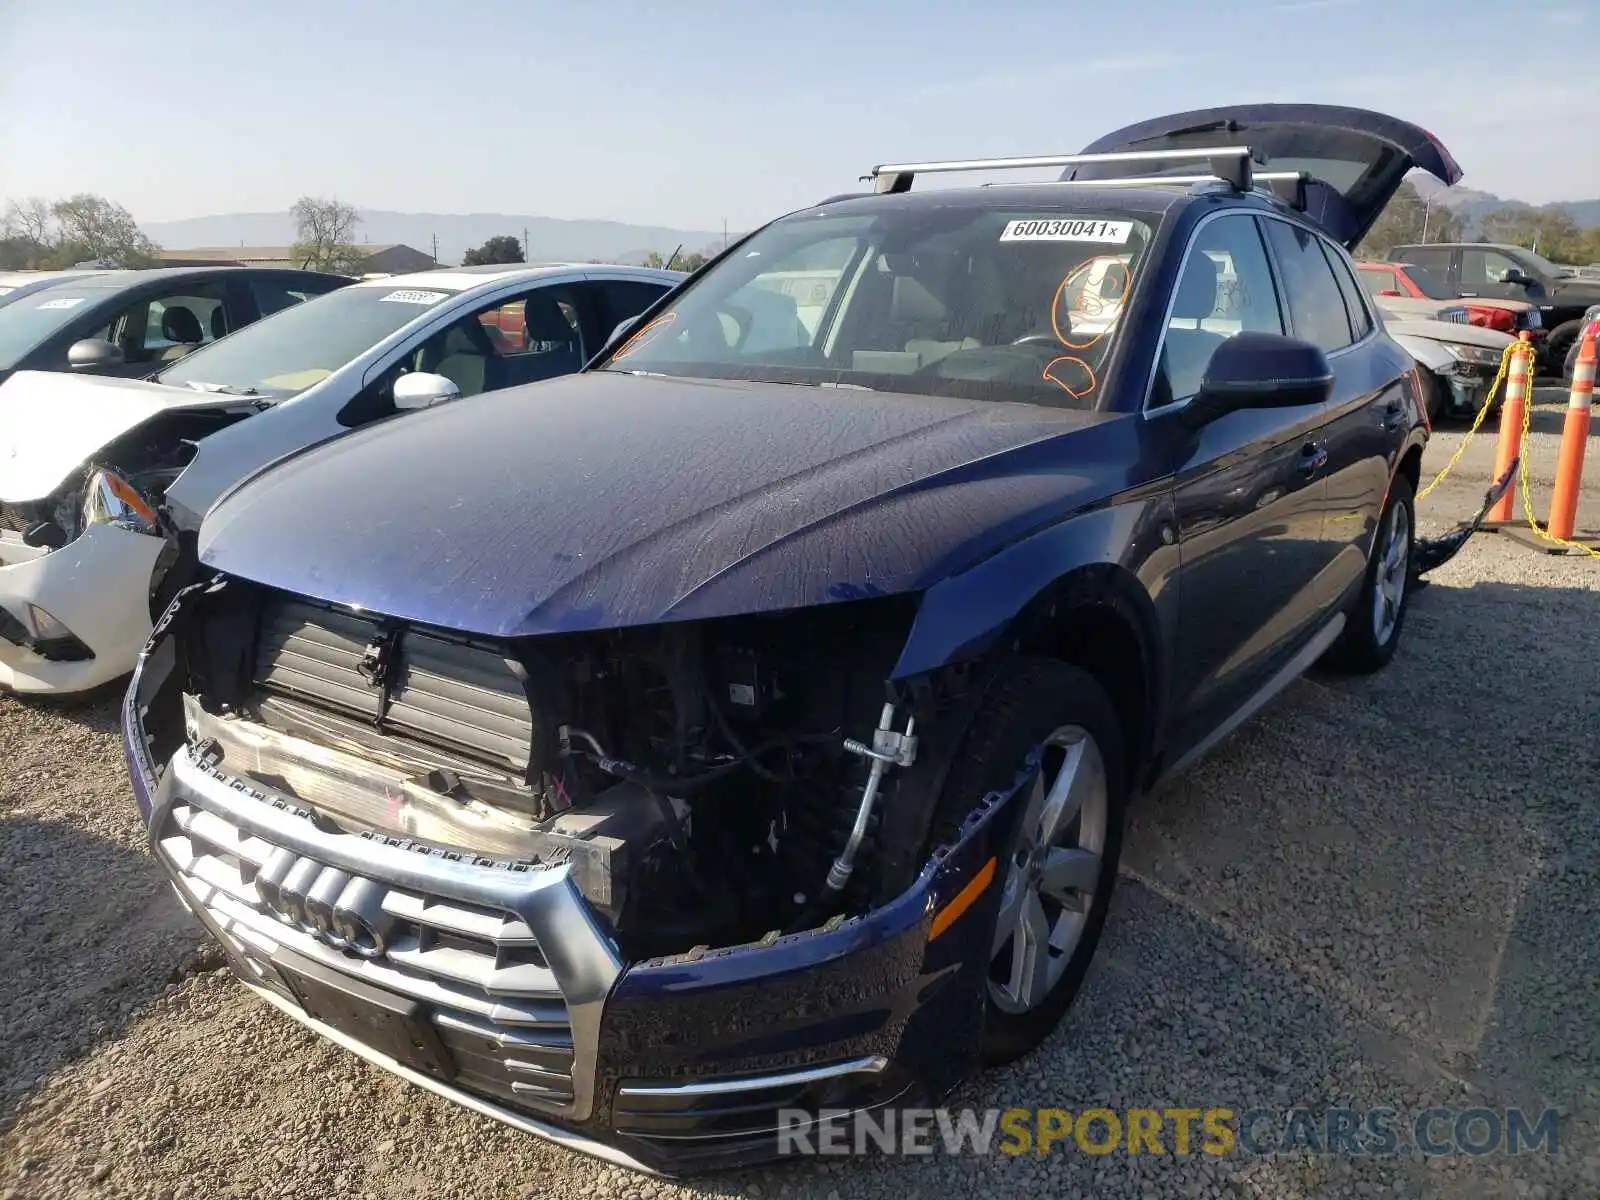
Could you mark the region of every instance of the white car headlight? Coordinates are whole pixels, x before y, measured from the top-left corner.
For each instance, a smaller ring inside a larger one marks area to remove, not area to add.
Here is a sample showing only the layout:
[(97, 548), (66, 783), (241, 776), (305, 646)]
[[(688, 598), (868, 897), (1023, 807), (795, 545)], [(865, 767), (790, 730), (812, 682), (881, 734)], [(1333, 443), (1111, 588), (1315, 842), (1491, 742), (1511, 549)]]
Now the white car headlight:
[(152, 507), (130, 483), (112, 471), (101, 469), (90, 478), (84, 500), (83, 512), (85, 527), (96, 525), (110, 525), (127, 530), (155, 536), (161, 536), (160, 521)]
[(1501, 353), (1487, 348), (1451, 343), (1442, 343), (1447, 351), (1463, 362), (1481, 366), (1498, 366), (1502, 357)]

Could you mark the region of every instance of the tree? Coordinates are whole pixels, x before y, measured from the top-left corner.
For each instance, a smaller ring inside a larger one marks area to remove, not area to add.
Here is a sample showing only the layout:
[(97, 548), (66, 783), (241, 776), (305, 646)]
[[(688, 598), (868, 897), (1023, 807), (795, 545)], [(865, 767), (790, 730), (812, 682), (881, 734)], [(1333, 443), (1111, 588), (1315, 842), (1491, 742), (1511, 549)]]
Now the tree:
[(49, 208), (57, 229), (56, 245), (51, 258), (55, 266), (69, 267), (81, 261), (126, 268), (147, 267), (159, 262), (161, 248), (140, 230), (131, 214), (120, 205), (94, 194), (81, 193), (55, 203)]
[(43, 247), (50, 245), (53, 226), (52, 205), (42, 197), (29, 197), (19, 201), (9, 201), (3, 218), (4, 236), (23, 239)]
[(1570, 215), (1557, 209), (1513, 205), (1486, 213), (1481, 222), (1481, 235), (1485, 241), (1522, 246), (1534, 250), (1554, 262), (1588, 263), (1600, 247), (1600, 231), (1581, 228)]
[(292, 252), (295, 262), (304, 268), (337, 273), (355, 273), (364, 257), (355, 243), (355, 231), (361, 219), (353, 207), (334, 199), (303, 196), (297, 200), (290, 210), (296, 224), (296, 242)]
[(1403, 182), (1358, 247), (1358, 257), (1371, 260), (1386, 259), (1397, 245), (1461, 240), (1463, 231), (1461, 218), (1442, 203), (1426, 201), (1409, 182)]
[(676, 253), (671, 256), (664, 256), (658, 252), (652, 250), (646, 257), (645, 266), (658, 269), (669, 267), (672, 269), (691, 273), (698, 270), (709, 261), (709, 256), (700, 252), (692, 252), (687, 255)]
[(462, 266), (468, 266), (496, 264), (522, 263), (526, 261), (522, 246), (518, 239), (509, 235), (498, 235), (488, 239), (482, 246), (467, 251), (463, 259)]

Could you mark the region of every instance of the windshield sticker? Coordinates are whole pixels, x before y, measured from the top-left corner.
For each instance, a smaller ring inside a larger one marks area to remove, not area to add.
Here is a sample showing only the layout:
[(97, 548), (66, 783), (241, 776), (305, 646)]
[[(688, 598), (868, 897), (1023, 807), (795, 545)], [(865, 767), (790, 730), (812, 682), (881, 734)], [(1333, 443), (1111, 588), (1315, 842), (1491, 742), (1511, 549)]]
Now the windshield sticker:
[(84, 302), (84, 298), (59, 298), (46, 301), (36, 306), (40, 310), (60, 310), (73, 308)]
[(1009, 221), (1000, 235), (1000, 242), (1029, 241), (1070, 241), (1124, 244), (1131, 238), (1133, 223), (1129, 221), (1114, 221), (1087, 219), (1055, 219), (1036, 218)]
[(422, 305), (430, 305), (446, 299), (450, 293), (437, 291), (406, 289), (391, 292), (379, 298), (379, 302), (389, 302)]

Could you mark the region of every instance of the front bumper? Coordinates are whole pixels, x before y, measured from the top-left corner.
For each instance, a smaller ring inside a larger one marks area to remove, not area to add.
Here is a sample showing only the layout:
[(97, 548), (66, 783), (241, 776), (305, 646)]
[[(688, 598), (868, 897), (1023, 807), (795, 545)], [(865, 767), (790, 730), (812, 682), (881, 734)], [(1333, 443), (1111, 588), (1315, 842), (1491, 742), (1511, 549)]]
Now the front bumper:
[[(325, 832), (288, 800), (198, 762), (183, 748), (158, 767), (146, 742), (140, 667), (124, 707), (124, 741), (137, 799), (148, 823), (152, 849), (184, 903), (220, 942), (242, 980), (288, 1015), (386, 1070), (515, 1128), (634, 1169), (672, 1175), (775, 1158), (781, 1151), (776, 1129), (805, 1113), (869, 1110), (941, 1097), (976, 1065), (993, 890), (930, 942), (932, 917), (986, 860), (1003, 797), (993, 797), (957, 846), (935, 858), (908, 891), (886, 906), (834, 928), (627, 966), (564, 869), (520, 870), (371, 837)], [(379, 929), (380, 951), (346, 937), (362, 924)], [(327, 986), (344, 996), (327, 1012)], [(394, 1038), (396, 1019), (413, 1045)]]
[[(150, 593), (153, 575), (166, 544), (162, 539), (106, 525), (93, 525), (70, 544), (49, 552), (25, 545), (18, 534), (0, 533), (0, 606), (18, 623), (25, 622), (28, 604), (39, 606), (64, 624), (93, 656), (75, 661), (55, 661), (5, 636), (0, 636), (0, 690), (33, 693), (70, 693), (86, 691), (127, 674), (133, 668), (139, 649), (151, 632)], [(18, 625), (7, 621), (6, 627), (15, 633)]]

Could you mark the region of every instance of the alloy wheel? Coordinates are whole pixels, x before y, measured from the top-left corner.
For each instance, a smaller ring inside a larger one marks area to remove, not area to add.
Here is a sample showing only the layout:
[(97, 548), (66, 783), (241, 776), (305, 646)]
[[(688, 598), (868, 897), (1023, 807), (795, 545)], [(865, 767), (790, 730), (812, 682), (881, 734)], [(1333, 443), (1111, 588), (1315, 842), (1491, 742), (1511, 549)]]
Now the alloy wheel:
[(989, 993), (993, 1005), (1009, 1013), (1025, 1013), (1037, 1007), (1061, 980), (1086, 927), (1099, 885), (1108, 821), (1108, 788), (1104, 761), (1093, 737), (1080, 726), (1063, 726), (1045, 740), (1040, 768), (1029, 791), (1014, 852), (1009, 860), (992, 948)]
[(1387, 645), (1397, 628), (1408, 582), (1410, 527), (1408, 510), (1404, 504), (1393, 504), (1384, 526), (1373, 590), (1373, 633), (1378, 646)]

